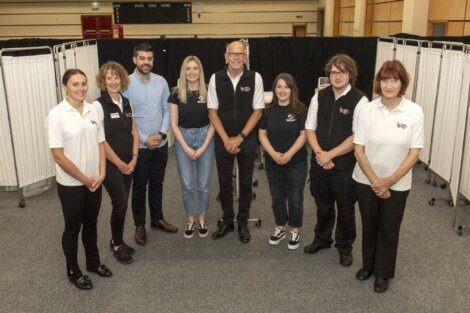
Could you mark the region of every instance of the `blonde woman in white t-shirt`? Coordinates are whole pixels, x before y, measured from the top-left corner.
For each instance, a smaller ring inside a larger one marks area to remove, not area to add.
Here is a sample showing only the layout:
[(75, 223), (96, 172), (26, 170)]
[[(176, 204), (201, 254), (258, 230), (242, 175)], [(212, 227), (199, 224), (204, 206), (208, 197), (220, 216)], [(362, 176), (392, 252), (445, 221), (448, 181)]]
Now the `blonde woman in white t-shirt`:
[(385, 62), (375, 77), (374, 90), (380, 97), (367, 104), (361, 106), (357, 120), (354, 138), (355, 152), (357, 163), (352, 176), (356, 182), (356, 190), (362, 222), (362, 244), (363, 266), (356, 274), (356, 278), (361, 281), (368, 279), (373, 273), (376, 278), (374, 288), (375, 292), (385, 292), (388, 288), (388, 280), (394, 277), (400, 228), (406, 204), (407, 197), (411, 188), (411, 169), (416, 162), (421, 148), (423, 148), (423, 113), (421, 107), (407, 99), (403, 96), (409, 83), (409, 76), (401, 63), (395, 60)]
[(101, 203), (101, 186), (105, 177), (105, 161), (103, 124), (96, 107), (85, 101), (88, 88), (86, 75), (80, 69), (68, 69), (61, 80), (66, 94), (65, 99), (50, 111), (48, 121), (49, 146), (56, 164), (56, 176), (58, 193), (64, 217), (65, 227), (62, 237), (62, 245), (66, 259), (67, 275), (70, 282), (80, 289), (89, 290), (93, 288), (92, 283), (88, 276), (82, 274), (77, 260), (78, 236), (82, 228), (82, 240), (85, 251), (87, 271), (96, 273), (101, 276), (108, 277), (113, 274), (105, 265), (101, 263), (97, 246), (97, 220)]

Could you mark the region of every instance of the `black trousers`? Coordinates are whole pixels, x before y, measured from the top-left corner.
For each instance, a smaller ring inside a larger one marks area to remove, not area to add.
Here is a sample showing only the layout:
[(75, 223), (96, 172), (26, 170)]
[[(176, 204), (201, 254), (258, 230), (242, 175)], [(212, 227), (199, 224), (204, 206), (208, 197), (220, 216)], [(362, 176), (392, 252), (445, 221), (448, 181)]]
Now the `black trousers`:
[(81, 227), (82, 229), (82, 240), (85, 251), (86, 261), (87, 267), (96, 267), (101, 264), (97, 244), (97, 220), (101, 203), (102, 189), (101, 187), (94, 192), (89, 191), (86, 186), (65, 186), (57, 183), (58, 193), (62, 208), (65, 223), (65, 227), (62, 238), (62, 246), (66, 259), (67, 267), (76, 275), (82, 274), (77, 260), (78, 240)]
[(168, 146), (166, 143), (164, 146), (153, 150), (143, 148), (139, 149), (139, 155), (133, 176), (132, 193), (132, 207), (135, 226), (141, 226), (145, 225), (146, 213), (146, 200), (147, 184), (149, 193), (148, 198), (151, 220), (159, 220), (163, 219), (162, 203), (163, 183), (168, 157)]
[(303, 222), (303, 195), (306, 181), (308, 165), (306, 159), (290, 162), (284, 165), (279, 165), (274, 162), (270, 158), (266, 158), (266, 174), (268, 179), (272, 201), (272, 207), (275, 219), (276, 225), (283, 226), (287, 223), (294, 228), (301, 227)]
[[(317, 207), (317, 223), (315, 227), (315, 237), (314, 241), (323, 244), (331, 244), (333, 241), (331, 237), (333, 228), (336, 220), (335, 238), (335, 247), (342, 252), (349, 253), (352, 251), (352, 245), (356, 237), (355, 213), (355, 209), (354, 205), (356, 201), (352, 176), (352, 170), (338, 170), (336, 169), (326, 170), (316, 164), (315, 159), (312, 158), (310, 172), (310, 190)], [(337, 209), (338, 215), (336, 219), (335, 202)]]
[(369, 272), (373, 272), (376, 277), (385, 279), (389, 279), (394, 277), (396, 262), (400, 228), (404, 213), (407, 197), (410, 191), (395, 191), (391, 190), (391, 197), (387, 199), (382, 199), (376, 196), (369, 185), (356, 183), (356, 191), (358, 199), (361, 216), (363, 232), (362, 233), (362, 244), (363, 268)]
[(104, 185), (111, 199), (112, 206), (113, 206), (110, 220), (113, 243), (117, 246), (123, 244), (123, 233), (126, 214), (128, 206), (128, 200), (132, 179), (132, 175), (126, 175), (121, 173), (117, 167), (109, 163), (106, 170), (106, 178), (104, 182)]
[(247, 138), (243, 144), (243, 149), (237, 154), (231, 154), (226, 151), (220, 140), (215, 140), (215, 155), (218, 174), (219, 186), (220, 189), (219, 196), (223, 212), (223, 220), (224, 224), (232, 224), (234, 219), (233, 196), (233, 171), (235, 158), (237, 160), (239, 173), (239, 208), (237, 218), (237, 222), (241, 225), (246, 224), (249, 217), (249, 212), (252, 199), (252, 180), (256, 150), (256, 137), (251, 138)]

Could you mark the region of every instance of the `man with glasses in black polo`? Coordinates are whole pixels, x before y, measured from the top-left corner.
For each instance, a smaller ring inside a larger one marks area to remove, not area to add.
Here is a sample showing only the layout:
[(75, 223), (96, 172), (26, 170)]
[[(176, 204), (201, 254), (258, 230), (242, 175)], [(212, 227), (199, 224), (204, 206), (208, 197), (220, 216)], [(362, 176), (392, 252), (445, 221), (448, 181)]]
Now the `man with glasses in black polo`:
[(264, 106), (264, 92), (262, 78), (258, 73), (248, 70), (245, 65), (247, 54), (245, 45), (239, 41), (235, 41), (228, 44), (226, 48), (225, 59), (227, 64), (224, 69), (212, 75), (209, 83), (207, 100), (209, 112), (209, 117), (216, 131), (215, 140), (215, 155), (220, 189), (219, 198), (223, 212), (222, 222), (220, 226), (212, 235), (213, 240), (223, 237), (229, 232), (234, 231), (234, 218), (232, 176), (235, 158), (237, 160), (239, 175), (239, 207), (237, 220), (240, 242), (248, 243), (251, 237), (247, 225), (252, 197), (252, 178), (254, 167), (257, 140), (256, 133), (256, 125), (261, 117)]
[[(315, 227), (315, 236), (312, 243), (304, 247), (304, 252), (310, 254), (317, 253), (319, 250), (329, 248), (333, 242), (332, 232), (336, 219), (335, 246), (339, 252), (341, 266), (350, 266), (352, 262), (352, 245), (356, 236), (354, 205), (356, 201), (353, 191), (353, 185), (352, 172), (356, 162), (353, 151), (353, 116), (357, 115), (361, 105), (368, 102), (367, 98), (357, 89), (353, 87), (357, 76), (357, 68), (356, 63), (349, 55), (341, 54), (333, 57), (326, 64), (325, 71), (328, 75), (331, 85), (315, 94), (310, 104), (305, 127), (307, 140), (312, 150), (312, 155), (310, 173), (310, 190), (317, 207), (317, 223)], [(336, 218), (335, 201), (337, 209), (337, 220)]]

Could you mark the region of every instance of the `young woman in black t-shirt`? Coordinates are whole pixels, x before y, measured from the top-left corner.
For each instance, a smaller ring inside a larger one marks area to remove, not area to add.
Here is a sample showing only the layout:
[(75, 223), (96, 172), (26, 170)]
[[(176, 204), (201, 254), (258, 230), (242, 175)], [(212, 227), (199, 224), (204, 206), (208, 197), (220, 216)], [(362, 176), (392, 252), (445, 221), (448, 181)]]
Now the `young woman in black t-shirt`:
[(285, 238), (286, 232), (285, 225), (288, 224), (292, 228), (288, 244), (288, 249), (298, 249), (300, 240), (300, 230), (303, 218), (303, 195), (307, 174), (307, 151), (305, 145), (306, 140), (304, 128), (307, 112), (305, 105), (298, 100), (298, 89), (294, 79), (290, 74), (282, 73), (276, 77), (273, 86), (273, 101), (267, 105), (259, 124), (259, 139), (265, 151), (266, 169), (272, 200), (272, 206), (276, 224), (274, 233), (269, 240), (269, 244), (278, 244)]
[[(169, 100), (170, 104), (170, 124), (176, 140), (175, 145), (175, 150), (177, 165), (181, 180), (183, 202), (187, 219), (187, 223), (184, 234), (185, 238), (192, 238), (196, 227), (194, 217), (196, 206), (194, 191), (197, 183), (199, 216), (198, 233), (200, 237), (205, 237), (209, 234), (206, 222), (206, 215), (210, 200), (210, 186), (212, 166), (214, 155), (214, 145), (213, 141), (214, 129), (209, 121), (207, 105), (207, 90), (204, 79), (204, 74), (201, 62), (196, 56), (187, 56), (181, 67), (178, 86), (173, 89)], [(195, 169), (197, 173), (197, 181), (194, 176)]]

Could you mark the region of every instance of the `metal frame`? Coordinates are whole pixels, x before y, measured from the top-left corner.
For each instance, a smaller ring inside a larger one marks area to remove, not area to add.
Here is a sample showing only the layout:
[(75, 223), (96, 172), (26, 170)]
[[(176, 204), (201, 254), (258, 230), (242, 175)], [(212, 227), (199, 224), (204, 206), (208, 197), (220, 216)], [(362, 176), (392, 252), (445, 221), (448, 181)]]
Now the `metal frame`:
[[(457, 224), (459, 209), (459, 200), (461, 199), (457, 199), (456, 203), (454, 205), (454, 212), (452, 228), (456, 229), (458, 235), (462, 235), (464, 228), (470, 228), (470, 225)], [(466, 147), (467, 134), (468, 130), (468, 126), (469, 115), (470, 109), (468, 105), (470, 102), (470, 90), (467, 101), (467, 109), (466, 113), (467, 117), (465, 120), (465, 124), (464, 128), (465, 130), (464, 134), (462, 151), (464, 152)], [(459, 172), (459, 181), (457, 185), (457, 196), (460, 192), (460, 189), (462, 177), (462, 165), (464, 158), (464, 153), (462, 153), (460, 162), (461, 166)], [(464, 50), (468, 56), (470, 54), (470, 45), (466, 45)], [(469, 199), (462, 199), (465, 205), (470, 204)]]
[[(97, 45), (97, 39), (87, 39), (85, 40), (79, 40), (60, 44), (53, 47), (53, 56), (55, 68), (56, 77), (56, 81), (57, 89), (56, 87), (57, 100), (58, 102), (62, 101), (62, 90), (61, 92), (62, 85), (60, 72), (59, 57), (59, 53), (64, 52), (62, 58), (65, 62), (66, 58), (65, 52), (69, 46), (73, 50), (74, 54), (74, 61), (76, 64), (76, 53), (75, 48), (82, 46), (88, 46), (93, 44)], [(64, 62), (65, 70), (67, 70), (67, 64), (68, 63)]]
[(24, 197), (23, 189), (20, 185), (16, 155), (14, 139), (12, 131), (12, 123), (10, 115), (9, 100), (7, 88), (5, 78), (5, 71), (3, 61), (4, 53), (13, 52), (27, 51), (36, 50), (48, 50), (53, 57), (53, 50), (48, 46), (37, 46), (39, 47), (17, 48), (7, 48), (0, 50), (0, 66), (2, 74), (3, 80), (3, 84), (5, 95), (7, 114), (8, 121), (10, 133), (10, 138), (12, 147), (14, 166), (15, 170), (16, 184), (19, 200), (19, 207), (23, 209), (26, 205)]

